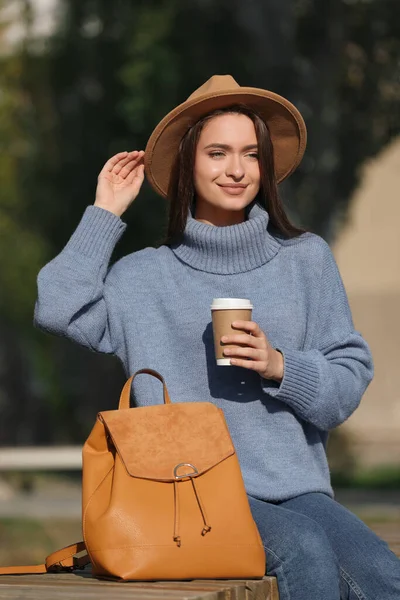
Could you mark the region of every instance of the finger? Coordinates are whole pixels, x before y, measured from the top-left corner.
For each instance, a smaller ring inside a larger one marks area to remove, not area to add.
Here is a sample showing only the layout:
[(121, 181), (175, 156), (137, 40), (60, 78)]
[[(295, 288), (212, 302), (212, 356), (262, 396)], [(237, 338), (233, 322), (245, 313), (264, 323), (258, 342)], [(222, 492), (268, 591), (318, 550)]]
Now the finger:
[(256, 336), (253, 336), (249, 334), (240, 334), (235, 335), (223, 336), (220, 341), (224, 344), (243, 344), (246, 346), (253, 346), (257, 344), (256, 340)]
[(136, 165), (136, 161), (134, 159), (129, 161), (122, 166), (121, 166), (117, 174), (124, 178), (133, 170)]
[(141, 159), (139, 158), (135, 158), (127, 163), (121, 170), (119, 174), (121, 177), (125, 178), (132, 172), (133, 172), (138, 169), (141, 163)]
[(260, 350), (254, 348), (248, 347), (236, 347), (224, 349), (224, 355), (230, 358), (247, 358), (253, 360), (262, 360), (262, 355)]
[(135, 161), (139, 159), (139, 152), (137, 151), (132, 151), (125, 157), (127, 158), (122, 159), (116, 164), (112, 170), (113, 174), (120, 174), (122, 169), (129, 163), (133, 160), (135, 160)]
[(128, 155), (128, 151), (124, 151), (117, 154), (111, 157), (105, 164), (102, 170), (103, 171), (111, 171), (116, 164), (122, 159)]
[(230, 359), (230, 363), (234, 366), (244, 367), (245, 368), (253, 370), (260, 371), (260, 364), (258, 361), (233, 358), (234, 359)]
[[(143, 160), (144, 151), (134, 151), (124, 160), (119, 163), (114, 169), (113, 172), (117, 174), (121, 173), (121, 170), (133, 160), (134, 162), (134, 166), (140, 164)], [(124, 172), (124, 176), (125, 176), (129, 173), (128, 172)], [(131, 170), (130, 168), (129, 171)]]
[(239, 321), (241, 320), (232, 322), (231, 326), (239, 329), (243, 329), (252, 333), (252, 335), (258, 335), (262, 332), (258, 324), (252, 321)]
[(131, 184), (132, 183), (136, 180), (140, 181), (144, 179), (144, 164), (140, 164), (136, 169), (132, 170), (126, 178), (127, 183)]
[(121, 157), (117, 160), (118, 161), (113, 160), (113, 164), (111, 167), (109, 163), (112, 159), (104, 166), (100, 174), (101, 175), (106, 176), (110, 174), (110, 173), (114, 174), (118, 174), (123, 165), (124, 165), (131, 160), (130, 154), (131, 153), (127, 152), (125, 153), (121, 153), (125, 155)]

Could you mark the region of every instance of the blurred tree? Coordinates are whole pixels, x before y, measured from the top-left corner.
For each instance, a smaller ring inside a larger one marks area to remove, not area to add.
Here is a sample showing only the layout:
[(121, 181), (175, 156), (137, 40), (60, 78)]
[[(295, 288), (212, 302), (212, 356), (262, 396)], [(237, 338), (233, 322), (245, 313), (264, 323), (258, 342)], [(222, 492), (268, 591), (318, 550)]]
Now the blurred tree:
[[(167, 2), (131, 4), (120, 0), (112, 4), (104, 0), (65, 1), (58, 28), (45, 44), (33, 34), (32, 24), (34, 19), (33, 2), (21, 0), (25, 36), (12, 54), (3, 57), (4, 68), (2, 85), (12, 97), (4, 110), (4, 127), (14, 128), (8, 137), (4, 136), (1, 160), (10, 183), (9, 188), (3, 187), (2, 202), (8, 202), (16, 216), (12, 224), (4, 218), (1, 223), (8, 235), (2, 239), (8, 262), (1, 274), (4, 279), (2, 313), (3, 322), (14, 336), (15, 352), (11, 353), (4, 336), (1, 343), (3, 352), (0, 409), (2, 413), (0, 436), (2, 443), (17, 443), (82, 441), (99, 407), (107, 407), (114, 394), (116, 404), (123, 376), (118, 360), (100, 357), (60, 339), (35, 331), (32, 326), (33, 307), (36, 294), (35, 278), (41, 266), (62, 249), (78, 222), (86, 206), (93, 203), (98, 172), (109, 156), (123, 148), (143, 147), (147, 138), (143, 129), (129, 128), (119, 107), (124, 99), (124, 77), (135, 77), (135, 70), (126, 69), (132, 41), (138, 39), (136, 47), (144, 45), (147, 52), (153, 48), (154, 62), (163, 57), (163, 33), (170, 9)], [(138, 202), (126, 217), (130, 231), (117, 250), (115, 258), (151, 243), (158, 234), (164, 218), (166, 202), (150, 194), (147, 185), (139, 202), (147, 202), (146, 211), (137, 210)], [(7, 162), (7, 140), (23, 149), (15, 159), (15, 169)], [(24, 289), (24, 311), (12, 316), (19, 304), (12, 299), (18, 296), (17, 284)], [(144, 106), (150, 106), (154, 96), (150, 80), (148, 87), (143, 86)], [(19, 69), (13, 81), (5, 76), (16, 64)], [(12, 185), (20, 196), (20, 204), (13, 197)], [(31, 248), (21, 232), (31, 235)], [(6, 277), (15, 279), (15, 285), (9, 285)], [(12, 253), (11, 239), (19, 252)], [(22, 267), (30, 274), (24, 281)], [(20, 331), (15, 335), (15, 322)]]
[[(46, 243), (27, 223), (25, 212), (25, 198), (27, 194), (24, 165), (35, 152), (36, 138), (27, 136), (33, 108), (21, 85), (21, 78), (23, 71), (23, 49), (13, 54), (6, 51), (3, 38), (8, 28), (5, 20), (0, 27), (0, 43), (3, 49), (0, 62), (0, 255), (0, 409), (2, 417), (0, 421), (0, 438), (6, 441), (10, 434), (17, 440), (21, 431), (25, 429), (33, 408), (43, 419), (45, 411), (44, 402), (37, 402), (30, 392), (30, 376), (27, 347), (34, 345), (35, 336), (31, 327), (33, 294), (36, 274), (46, 256)], [(28, 440), (42, 434), (39, 424), (33, 437), (27, 436)]]
[[(1, 307), (0, 376), (0, 436), (3, 443), (82, 441), (98, 408), (110, 407), (110, 399), (119, 392), (123, 377), (118, 361), (83, 350), (70, 343), (35, 331), (31, 323), (36, 290), (35, 278), (40, 267), (63, 248), (87, 205), (93, 202), (98, 173), (107, 158), (120, 150), (142, 148), (159, 119), (213, 74), (231, 73), (241, 85), (264, 87), (287, 96), (303, 112), (309, 131), (309, 144), (302, 165), (282, 187), (284, 198), (296, 220), (331, 241), (346, 216), (350, 195), (357, 182), (358, 167), (400, 132), (400, 88), (398, 64), (400, 53), (400, 4), (394, 0), (367, 2), (363, 0), (249, 0), (245, 3), (238, 0), (192, 0), (188, 3), (177, 0), (61, 0), (57, 29), (46, 39), (37, 38), (33, 32), (34, 0), (12, 1), (21, 6), (25, 35), (12, 54), (0, 54), (0, 263)], [(145, 185), (143, 192), (125, 216), (129, 229), (117, 248), (113, 259), (158, 241), (166, 221), (167, 204)], [(0, 0), (0, 6), (10, 6), (11, 0)]]
[(400, 87), (399, 70), (400, 48), (400, 4), (394, 0), (369, 1), (361, 0), (331, 0), (321, 3), (316, 0), (296, 0), (297, 26), (296, 61), (299, 71), (300, 94), (311, 108), (308, 121), (310, 142), (305, 163), (291, 181), (302, 222), (331, 242), (345, 221), (351, 195), (358, 182), (361, 165), (386, 145), (392, 137), (400, 133)]

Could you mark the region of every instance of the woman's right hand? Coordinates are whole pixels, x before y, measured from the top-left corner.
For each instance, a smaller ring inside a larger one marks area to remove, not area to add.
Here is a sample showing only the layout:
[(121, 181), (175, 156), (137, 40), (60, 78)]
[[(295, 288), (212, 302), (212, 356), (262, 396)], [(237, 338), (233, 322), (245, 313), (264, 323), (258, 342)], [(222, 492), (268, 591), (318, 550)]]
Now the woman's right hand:
[(94, 205), (107, 210), (120, 217), (137, 197), (144, 179), (144, 151), (134, 151), (130, 152), (122, 152), (115, 155), (106, 162), (98, 177), (98, 182), (96, 192), (96, 196)]

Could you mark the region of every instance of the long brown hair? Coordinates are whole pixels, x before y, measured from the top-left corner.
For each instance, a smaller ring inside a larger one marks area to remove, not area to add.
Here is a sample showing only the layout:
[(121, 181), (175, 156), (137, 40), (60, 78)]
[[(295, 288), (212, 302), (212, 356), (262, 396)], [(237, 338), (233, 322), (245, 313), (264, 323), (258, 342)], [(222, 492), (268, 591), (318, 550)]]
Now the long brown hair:
[(270, 223), (277, 233), (286, 238), (292, 238), (302, 234), (304, 230), (296, 227), (290, 222), (278, 193), (274, 165), (274, 154), (268, 126), (256, 112), (245, 105), (236, 104), (229, 107), (215, 110), (202, 117), (190, 128), (182, 139), (179, 148), (172, 170), (168, 191), (168, 200), (170, 204), (166, 237), (158, 244), (163, 245), (169, 245), (180, 240), (185, 228), (190, 206), (194, 216), (195, 204), (195, 191), (193, 177), (196, 149), (201, 133), (206, 123), (215, 117), (229, 113), (246, 115), (251, 119), (254, 125), (257, 139), (260, 171), (260, 189), (256, 198), (258, 205), (268, 212)]

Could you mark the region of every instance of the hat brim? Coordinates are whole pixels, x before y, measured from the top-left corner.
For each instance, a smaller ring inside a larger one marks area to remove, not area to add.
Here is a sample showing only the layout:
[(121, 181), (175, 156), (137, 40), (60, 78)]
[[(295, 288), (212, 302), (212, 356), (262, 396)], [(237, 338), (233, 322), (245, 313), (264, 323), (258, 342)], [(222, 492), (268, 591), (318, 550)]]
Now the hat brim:
[(283, 97), (266, 90), (249, 87), (238, 88), (216, 93), (209, 93), (184, 102), (176, 107), (163, 118), (151, 134), (145, 149), (145, 170), (148, 180), (156, 192), (166, 198), (173, 164), (182, 138), (188, 130), (204, 115), (214, 110), (223, 108), (234, 104), (241, 103), (256, 110), (267, 124), (269, 129), (274, 150), (274, 159), (276, 180), (279, 184), (292, 173), (300, 163), (305, 150), (307, 139), (307, 133), (304, 121), (300, 113), (293, 104)]

